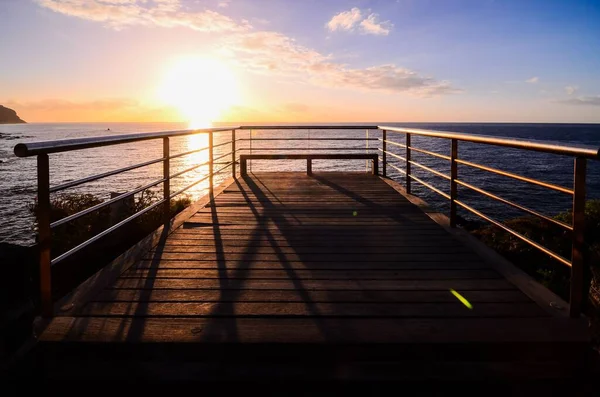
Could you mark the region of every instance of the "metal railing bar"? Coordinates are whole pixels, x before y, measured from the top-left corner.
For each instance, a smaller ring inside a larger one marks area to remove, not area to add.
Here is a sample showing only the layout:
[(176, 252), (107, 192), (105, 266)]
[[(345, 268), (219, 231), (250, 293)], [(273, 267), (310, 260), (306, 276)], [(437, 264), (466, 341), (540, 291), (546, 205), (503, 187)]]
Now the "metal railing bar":
[(203, 148), (191, 150), (191, 151), (184, 152), (174, 155), (170, 156), (169, 159), (172, 159), (182, 157), (191, 154), (210, 149), (207, 147), (203, 147)]
[(449, 180), (452, 178), (449, 176), (424, 165), (412, 160), (409, 161), (409, 162), (414, 165), (432, 173), (435, 175), (436, 175), (445, 179)]
[(94, 137), (67, 139), (17, 144), (14, 149), (14, 153), (19, 157), (27, 157), (44, 153), (48, 154), (69, 151), (101, 147), (142, 141), (170, 137), (174, 137), (191, 135), (203, 133), (229, 131), (233, 128), (208, 128), (210, 129), (186, 130), (170, 131), (162, 132), (140, 133), (117, 135), (100, 136)]
[(384, 151), (382, 148), (378, 148), (378, 150), (394, 157), (400, 159), (398, 160), (406, 161), (406, 158), (396, 154), (389, 151)]
[(206, 175), (206, 176), (200, 179), (181, 189), (172, 194), (171, 193), (170, 199), (172, 199), (176, 196), (186, 191), (192, 187), (209, 178), (210, 176), (211, 175)]
[(164, 203), (165, 201), (163, 198), (155, 203), (134, 214), (112, 226), (100, 233), (64, 253), (52, 260), (51, 263), (52, 266), (58, 263), (73, 254), (84, 248), (103, 237), (140, 216), (146, 213)]
[[(380, 138), (253, 138), (252, 141), (278, 141), (282, 140), (287, 141), (367, 141), (365, 140), (371, 141), (380, 140)], [(250, 138), (242, 138), (237, 141), (250, 141)]]
[(406, 145), (404, 144), (399, 143), (388, 140), (385, 140), (385, 141), (381, 138), (375, 138), (378, 140), (382, 142), (386, 142), (384, 143), (389, 144), (396, 146), (404, 148), (406, 148)]
[(485, 220), (493, 224), (509, 233), (525, 242), (543, 252), (562, 263), (570, 267), (572, 266), (570, 261), (532, 240), (499, 222), (489, 217), (477, 210), (458, 200), (454, 201), (460, 206)]
[(98, 204), (76, 213), (61, 219), (50, 224), (51, 229), (79, 218), (90, 213), (98, 210), (109, 205), (128, 197), (138, 193), (149, 188), (157, 185), (166, 181), (164, 178), (138, 188), (129, 192), (125, 193), (113, 198)]
[(436, 157), (449, 161), (451, 161), (451, 157), (434, 152), (428, 151), (423, 149), (417, 148), (410, 146), (409, 149), (410, 149), (417, 152), (430, 155)]
[(389, 132), (405, 133), (436, 138), (451, 139), (456, 139), (462, 141), (508, 147), (564, 155), (577, 156), (597, 159), (600, 158), (600, 148), (584, 145), (578, 145), (527, 140), (511, 138), (483, 135), (450, 132), (419, 129), (393, 127), (389, 126), (378, 126), (379, 129), (384, 129)]
[(565, 187), (545, 182), (540, 181), (509, 172), (467, 161), (459, 159), (455, 159), (457, 163), (469, 166), (504, 176), (514, 179), (526, 182), (547, 188), (553, 190), (558, 191), (572, 195), (574, 191)]
[[(371, 129), (375, 130), (379, 128), (378, 126), (370, 125), (338, 125), (334, 126), (330, 125), (288, 125), (278, 126), (274, 125), (264, 126), (250, 126), (249, 125), (245, 126), (235, 127), (235, 129), (242, 130), (302, 130), (306, 129), (317, 130), (334, 130), (357, 129), (363, 130), (366, 129)], [(230, 131), (233, 128), (229, 128)]]
[(219, 160), (224, 157), (229, 156), (233, 153), (231, 150), (230, 152), (222, 155), (212, 160), (214, 161)]
[(186, 173), (203, 166), (209, 165), (211, 163), (208, 161), (203, 163), (195, 165), (184, 170), (176, 173), (170, 176), (169, 179), (172, 179), (180, 176)]
[(218, 147), (226, 145), (230, 145), (232, 143), (231, 139), (230, 141), (224, 142), (219, 144), (213, 145), (213, 149)]
[(51, 193), (63, 190), (100, 179), (121, 173), (135, 169), (150, 165), (164, 161), (164, 158), (158, 158), (160, 159), (151, 160), (146, 162), (133, 165), (114, 170), (84, 178), (74, 181), (55, 186), (50, 188), (49, 191)]
[(411, 174), (410, 173), (409, 177), (427, 187), (445, 198), (449, 200), (451, 199), (450, 195), (436, 188), (428, 183), (427, 183)]
[[(359, 150), (369, 150), (373, 151), (377, 148), (372, 148), (368, 149), (364, 147), (360, 148), (348, 148), (344, 147), (322, 148), (271, 148), (253, 147), (252, 150), (306, 150)], [(240, 150), (250, 150), (250, 148), (240, 148)]]
[(540, 218), (557, 225), (562, 227), (570, 231), (573, 230), (572, 226), (547, 216), (536, 211), (518, 204), (511, 201), (498, 196), (483, 189), (479, 188), (456, 178), (455, 182), (460, 185), (466, 187), (479, 193), (483, 195), (506, 204), (523, 211)]

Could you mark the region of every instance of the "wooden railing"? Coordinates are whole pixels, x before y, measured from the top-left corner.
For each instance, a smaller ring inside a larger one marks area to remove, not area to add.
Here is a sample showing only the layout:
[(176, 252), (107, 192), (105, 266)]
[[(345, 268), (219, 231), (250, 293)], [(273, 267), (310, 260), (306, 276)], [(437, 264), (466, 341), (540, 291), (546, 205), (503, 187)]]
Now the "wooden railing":
[[(37, 156), (38, 206), (37, 216), (38, 232), (41, 304), (42, 315), (53, 316), (53, 302), (51, 288), (51, 267), (151, 210), (162, 206), (165, 223), (169, 222), (171, 200), (205, 180), (209, 179), (209, 193), (213, 191), (214, 175), (232, 167), (232, 176), (236, 178), (237, 153), (244, 151), (250, 154), (257, 151), (280, 152), (298, 151), (299, 154), (274, 157), (304, 158), (312, 160), (311, 156), (300, 154), (309, 151), (330, 152), (379, 150), (382, 176), (387, 178), (387, 168), (391, 167), (405, 176), (404, 181), (407, 193), (412, 194), (412, 180), (421, 184), (450, 201), (450, 226), (456, 227), (458, 206), (493, 224), (571, 268), (570, 314), (574, 317), (579, 317), (584, 296), (583, 274), (585, 185), (587, 159), (600, 159), (600, 148), (566, 145), (489, 136), (370, 125), (286, 126), (239, 126), (218, 128), (109, 136), (18, 144), (14, 150), (18, 157)], [(50, 187), (50, 154), (143, 141), (148, 140), (162, 140), (163, 157)], [(493, 145), (574, 157), (574, 180), (572, 188), (556, 185), (464, 160), (459, 158), (459, 142)], [(572, 223), (567, 224), (482, 189), (458, 178), (459, 164), (561, 192), (572, 196)], [(162, 178), (54, 222), (50, 218), (50, 194), (104, 178), (158, 163), (164, 164)], [(572, 247), (571, 260), (567, 259), (459, 200), (457, 187), (459, 185), (559, 226), (571, 233)], [(52, 229), (151, 188), (163, 185), (163, 198), (54, 258), (51, 257)], [(275, 130), (279, 131), (300, 130), (322, 133), (338, 130), (366, 130), (366, 138), (348, 137), (310, 137), (304, 138), (280, 136), (270, 138), (252, 137), (255, 130)], [(298, 147), (253, 147), (252, 143), (261, 141), (325, 141), (329, 142), (352, 141), (364, 141), (367, 145), (358, 147), (335, 146), (324, 148)], [(171, 154), (169, 138), (207, 133), (209, 146), (176, 154)], [(447, 139), (450, 145), (450, 156), (416, 147), (411, 142), (411, 136), (417, 136)], [(208, 149), (208, 161), (198, 164), (176, 173), (171, 173), (171, 160)], [(172, 194), (170, 181), (203, 166), (208, 166), (208, 174)], [(450, 176), (413, 160), (410, 154), (414, 151), (450, 162)], [(449, 182), (450, 195), (414, 175), (412, 171), (413, 165)], [(213, 139), (214, 134), (231, 132), (231, 140), (215, 145)], [(231, 145), (231, 151), (215, 157), (214, 148)], [(249, 138), (236, 138), (236, 130), (249, 130)], [(368, 130), (380, 130), (382, 138), (369, 138)], [(399, 167), (388, 161), (388, 156), (401, 161), (405, 167)], [(404, 157), (391, 151), (389, 146), (404, 149)], [(369, 141), (381, 141), (381, 147), (369, 148)], [(393, 136), (404, 137), (404, 143), (387, 138)], [(236, 142), (248, 142), (248, 147), (239, 147)], [(230, 160), (223, 163), (216, 162), (230, 156)], [(312, 163), (306, 165), (312, 173)], [(215, 171), (215, 165), (223, 165)], [(351, 157), (338, 154), (340, 158)]]

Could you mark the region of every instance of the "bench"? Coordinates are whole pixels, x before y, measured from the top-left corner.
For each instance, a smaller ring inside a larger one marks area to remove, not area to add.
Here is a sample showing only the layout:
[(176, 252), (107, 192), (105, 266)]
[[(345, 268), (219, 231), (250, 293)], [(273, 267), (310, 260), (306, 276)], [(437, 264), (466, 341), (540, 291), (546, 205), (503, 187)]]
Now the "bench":
[(378, 166), (378, 154), (363, 154), (350, 153), (346, 154), (246, 154), (240, 155), (240, 172), (242, 177), (247, 176), (247, 160), (273, 160), (296, 159), (307, 159), (307, 175), (312, 175), (312, 160), (331, 160), (335, 159), (354, 160), (371, 160), (372, 165), (371, 170), (373, 175), (379, 175)]

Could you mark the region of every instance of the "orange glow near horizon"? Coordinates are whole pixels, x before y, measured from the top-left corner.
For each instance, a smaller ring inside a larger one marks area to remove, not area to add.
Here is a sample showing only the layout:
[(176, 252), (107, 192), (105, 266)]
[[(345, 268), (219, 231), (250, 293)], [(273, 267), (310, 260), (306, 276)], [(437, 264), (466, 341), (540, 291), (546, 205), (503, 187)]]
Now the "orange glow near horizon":
[(196, 57), (189, 57), (178, 60), (168, 71), (158, 91), (159, 100), (176, 108), (192, 129), (210, 127), (214, 121), (218, 121), (225, 111), (230, 109), (238, 95), (238, 87), (236, 79), (232, 71), (223, 63), (212, 59)]

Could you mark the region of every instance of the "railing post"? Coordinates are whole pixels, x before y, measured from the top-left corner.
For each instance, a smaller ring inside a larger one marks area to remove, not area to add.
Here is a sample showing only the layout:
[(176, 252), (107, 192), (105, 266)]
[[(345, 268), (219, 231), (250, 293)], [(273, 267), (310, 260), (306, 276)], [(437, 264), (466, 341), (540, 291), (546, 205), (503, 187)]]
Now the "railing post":
[(50, 219), (51, 211), (50, 196), (49, 165), (49, 158), (48, 154), (40, 154), (37, 156), (38, 202), (38, 209), (37, 213), (38, 231), (39, 262), (40, 284), (40, 293), (41, 313), (43, 317), (53, 317), (53, 306), (51, 276), (51, 234)]
[(247, 157), (246, 159), (245, 155), (240, 155), (240, 174), (242, 178), (245, 178), (247, 175)]
[(163, 218), (166, 226), (170, 221), (170, 144), (169, 137), (165, 137), (163, 140), (163, 177), (165, 180), (163, 184)]
[(213, 179), (214, 175), (213, 174), (214, 170), (213, 163), (214, 159), (213, 150), (213, 132), (211, 131), (207, 134), (209, 134), (209, 193), (212, 199), (213, 193), (214, 183)]
[[(365, 130), (366, 136), (366, 149), (365, 154), (368, 154), (369, 152), (369, 129), (367, 129)], [(366, 160), (366, 172), (370, 171), (369, 170), (369, 160)], [(373, 170), (371, 166), (371, 168), (371, 173)]]
[(311, 158), (307, 158), (307, 174), (308, 176), (312, 176), (312, 160)]
[(383, 177), (386, 177), (387, 175), (387, 131), (383, 129), (382, 134), (382, 173)]
[(410, 148), (411, 144), (411, 135), (410, 133), (406, 133), (406, 137), (405, 141), (406, 147), (406, 163), (405, 167), (406, 173), (406, 192), (411, 195), (411, 163), (410, 165), (411, 157), (411, 152)]
[(232, 177), (236, 179), (236, 130), (232, 130), (232, 157)]
[(584, 282), (584, 247), (585, 241), (584, 237), (585, 223), (586, 174), (586, 158), (582, 157), (576, 157), (574, 163), (574, 188), (572, 216), (572, 225), (573, 229), (572, 236), (572, 251), (571, 260), (572, 264), (571, 271), (570, 294), (570, 317), (580, 317), (582, 304), (587, 297), (588, 292)]
[(456, 182), (458, 169), (457, 165), (458, 147), (458, 139), (451, 139), (451, 159), (450, 182), (450, 227), (456, 227), (457, 213), (457, 207), (456, 203), (457, 195), (457, 184)]
[[(252, 154), (252, 134), (253, 130), (250, 130), (249, 135), (249, 153)], [(252, 162), (250, 162), (250, 171), (252, 171)], [(246, 168), (247, 170), (247, 167)]]

